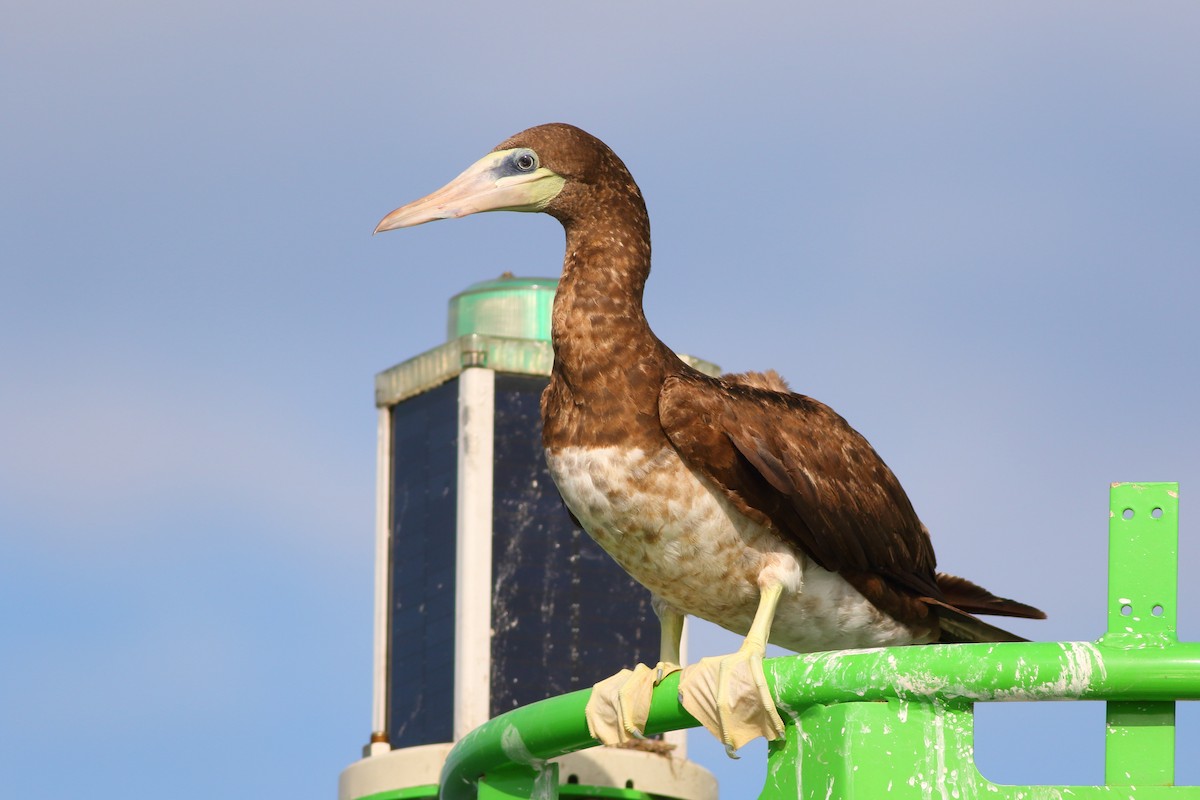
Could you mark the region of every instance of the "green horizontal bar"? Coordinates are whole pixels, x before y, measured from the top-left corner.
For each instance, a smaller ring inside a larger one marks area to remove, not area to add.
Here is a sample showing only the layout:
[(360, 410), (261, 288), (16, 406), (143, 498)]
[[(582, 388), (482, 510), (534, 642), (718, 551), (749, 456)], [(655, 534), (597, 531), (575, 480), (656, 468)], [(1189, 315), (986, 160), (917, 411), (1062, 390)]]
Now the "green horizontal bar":
[(1148, 700), (1200, 699), (1200, 643), (1189, 642), (1144, 649), (1113, 648), (1086, 642), (941, 645), (811, 654), (765, 661), (767, 678), (780, 705), (841, 702), (892, 698), (985, 701), (1097, 700)]
[[(783, 715), (810, 705), (893, 698), (913, 700), (1018, 701), (1080, 700), (1200, 700), (1200, 643), (1181, 643), (1135, 649), (1115, 648), (1089, 642), (940, 645), (819, 653), (766, 660), (765, 675)], [(596, 744), (588, 734), (583, 712), (591, 691), (587, 689), (536, 703), (505, 713), (472, 731), (452, 748), (441, 773), (442, 800), (472, 800), (479, 776), (509, 764), (538, 765), (546, 760)], [(673, 673), (654, 692), (647, 732), (651, 734), (692, 727), (699, 723), (678, 704), (678, 673)]]

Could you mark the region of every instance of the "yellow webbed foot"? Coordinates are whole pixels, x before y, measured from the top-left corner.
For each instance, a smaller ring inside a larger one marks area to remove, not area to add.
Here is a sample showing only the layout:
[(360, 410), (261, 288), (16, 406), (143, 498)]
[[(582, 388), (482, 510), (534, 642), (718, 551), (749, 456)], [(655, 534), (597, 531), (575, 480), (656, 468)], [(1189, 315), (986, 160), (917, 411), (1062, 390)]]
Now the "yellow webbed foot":
[(624, 669), (615, 675), (595, 684), (585, 712), (590, 736), (608, 745), (617, 745), (644, 738), (644, 731), (648, 716), (653, 689), (667, 675), (681, 668), (678, 664), (660, 662), (653, 668), (640, 663), (633, 669)]
[(680, 680), (680, 698), (684, 707), (725, 745), (727, 754), (736, 759), (736, 750), (760, 735), (771, 741), (784, 734), (784, 725), (767, 688), (762, 663), (764, 654), (760, 648), (744, 647), (733, 654), (720, 657), (708, 657), (684, 670)]

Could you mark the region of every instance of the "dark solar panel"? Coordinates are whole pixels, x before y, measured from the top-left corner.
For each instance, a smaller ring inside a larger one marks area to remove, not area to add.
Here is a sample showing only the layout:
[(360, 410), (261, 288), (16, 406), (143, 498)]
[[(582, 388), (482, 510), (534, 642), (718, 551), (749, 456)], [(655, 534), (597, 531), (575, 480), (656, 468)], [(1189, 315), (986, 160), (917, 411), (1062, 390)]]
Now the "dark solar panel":
[(457, 379), (393, 406), (393, 494), (389, 700), (389, 739), (394, 748), (452, 740), (453, 712), (454, 616), (456, 529)]
[[(638, 661), (653, 663), (658, 655), (658, 625), (649, 606), (649, 593), (633, 581), (583, 531), (572, 524), (545, 465), (540, 440), (539, 400), (546, 378), (497, 374), (494, 445), (492, 658), (491, 715), (544, 698), (586, 687)], [(389, 740), (395, 748), (452, 740), (453, 735), (457, 425), (458, 379), (404, 401), (393, 408), (393, 495), (389, 701)]]

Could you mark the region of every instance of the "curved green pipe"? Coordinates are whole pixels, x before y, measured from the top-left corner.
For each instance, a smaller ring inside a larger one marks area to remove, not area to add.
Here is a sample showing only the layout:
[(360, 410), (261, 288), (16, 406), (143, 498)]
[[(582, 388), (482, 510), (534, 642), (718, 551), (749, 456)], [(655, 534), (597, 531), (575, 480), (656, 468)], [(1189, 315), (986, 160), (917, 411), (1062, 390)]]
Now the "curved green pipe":
[[(1128, 647), (1100, 643), (1075, 642), (938, 645), (818, 653), (769, 659), (764, 663), (767, 680), (782, 714), (812, 705), (897, 698), (910, 700), (1023, 701), (1068, 700), (1200, 700), (1200, 642), (1143, 641)], [(460, 740), (447, 757), (440, 779), (442, 800), (473, 800), (480, 777), (513, 764), (539, 768), (546, 760), (597, 744), (588, 733), (583, 711), (592, 692), (588, 689), (534, 703), (494, 718)], [(668, 676), (654, 692), (646, 734), (654, 734), (699, 725), (677, 700), (679, 672)]]

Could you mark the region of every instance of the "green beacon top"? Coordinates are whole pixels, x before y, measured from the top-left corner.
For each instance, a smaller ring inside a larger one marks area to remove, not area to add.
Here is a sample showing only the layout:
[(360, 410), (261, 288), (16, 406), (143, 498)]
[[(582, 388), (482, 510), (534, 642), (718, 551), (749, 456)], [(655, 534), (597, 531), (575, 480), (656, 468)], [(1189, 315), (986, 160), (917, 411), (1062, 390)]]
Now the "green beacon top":
[(507, 272), (499, 278), (474, 284), (450, 299), (447, 338), (450, 341), (467, 334), (479, 334), (497, 337), (545, 341), (550, 341), (551, 310), (558, 281), (546, 278), (515, 277)]

